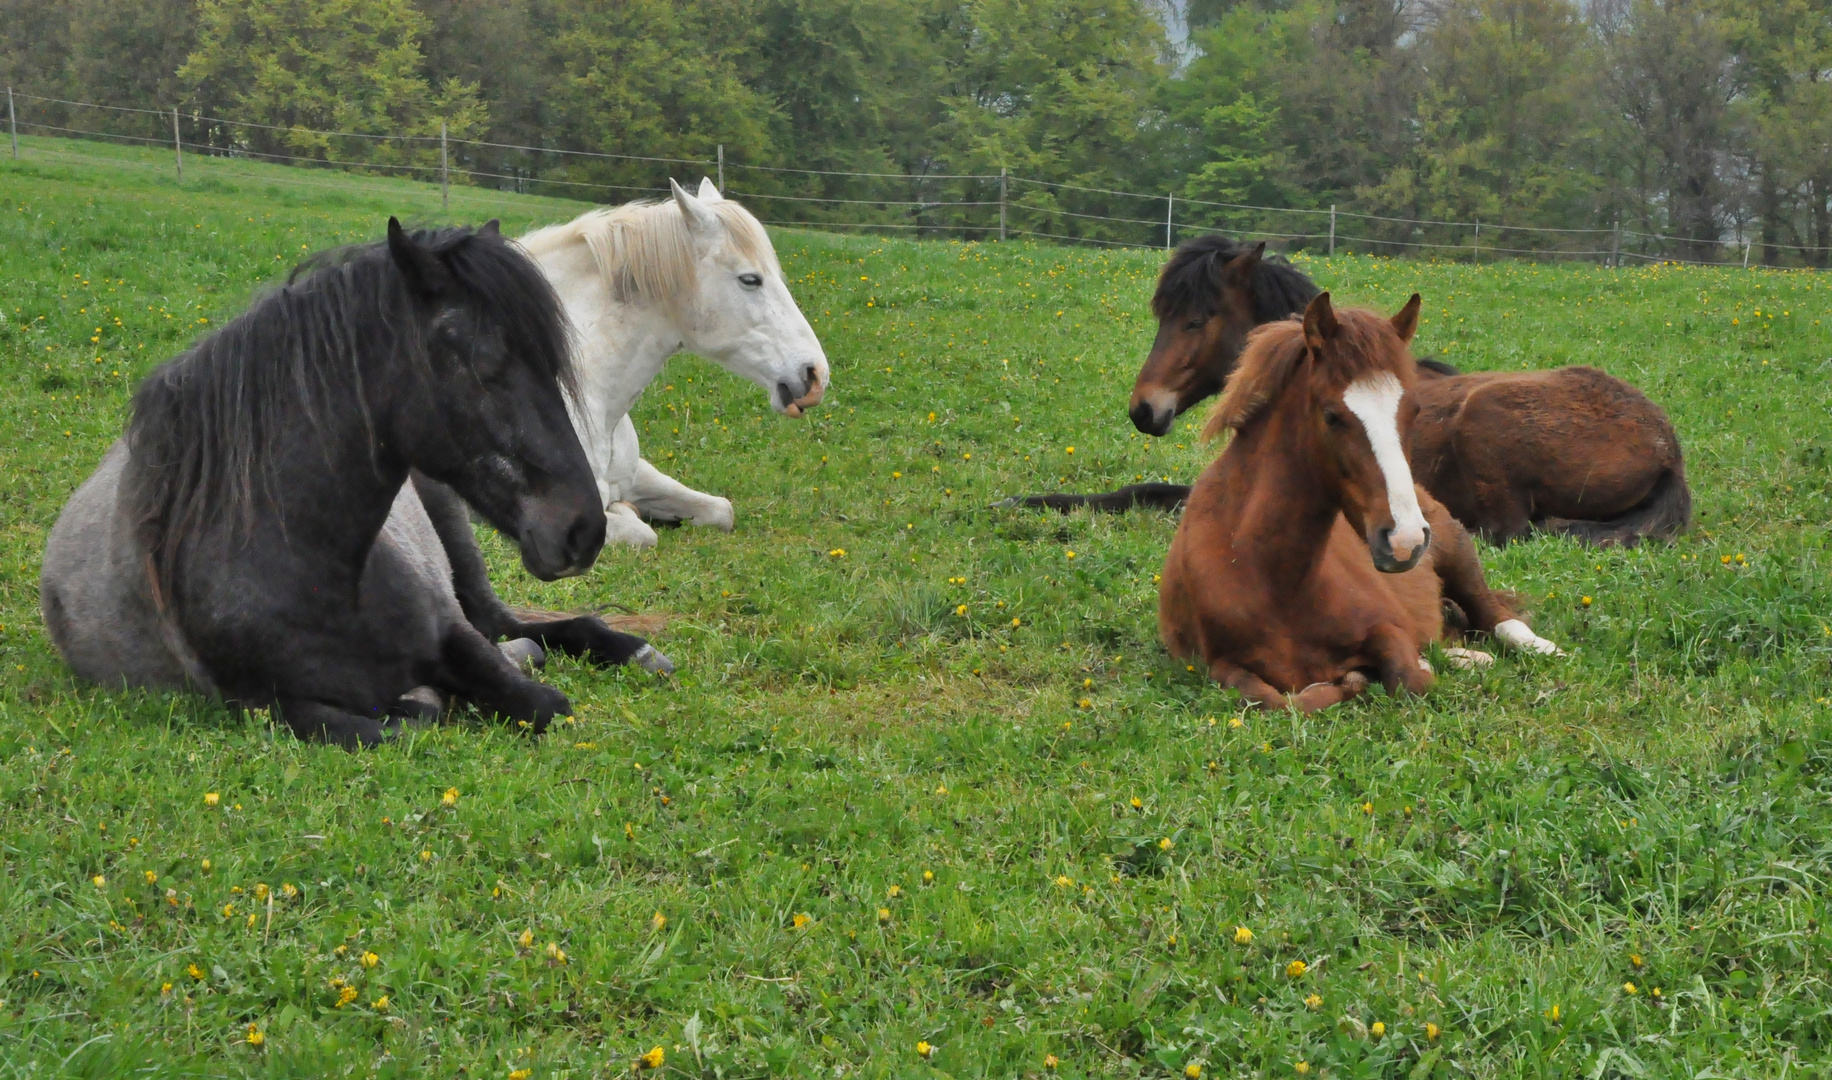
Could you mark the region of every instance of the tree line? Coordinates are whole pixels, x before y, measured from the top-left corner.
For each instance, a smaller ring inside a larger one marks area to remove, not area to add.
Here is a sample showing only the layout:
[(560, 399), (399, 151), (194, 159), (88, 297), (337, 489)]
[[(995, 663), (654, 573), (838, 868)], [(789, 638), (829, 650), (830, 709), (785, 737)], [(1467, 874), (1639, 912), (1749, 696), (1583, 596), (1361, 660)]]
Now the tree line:
[[(1001, 200), (1011, 229), (1114, 242), (1161, 243), (1167, 208), (1179, 226), (1265, 233), (1289, 248), (1326, 245), (1330, 207), (1369, 216), (1339, 219), (1339, 243), (1368, 251), (1539, 250), (1824, 266), (1832, 244), (1832, 0), (136, 0), (0, 0), (0, 77), (25, 94), (180, 111), (187, 140), (219, 151), (395, 167), (428, 167), (441, 124), (460, 143), (452, 164), (470, 182), (608, 200), (694, 170), (675, 163), (573, 158), (560, 149), (709, 162), (723, 145), (730, 184), (771, 220), (868, 221), (967, 236), (992, 236)], [(31, 103), (36, 123), (79, 128), (99, 121), (66, 107)], [(117, 114), (106, 122), (119, 133), (160, 119)], [(422, 142), (325, 136), (315, 130), (423, 138)], [(1591, 232), (1511, 232), (1517, 224)]]

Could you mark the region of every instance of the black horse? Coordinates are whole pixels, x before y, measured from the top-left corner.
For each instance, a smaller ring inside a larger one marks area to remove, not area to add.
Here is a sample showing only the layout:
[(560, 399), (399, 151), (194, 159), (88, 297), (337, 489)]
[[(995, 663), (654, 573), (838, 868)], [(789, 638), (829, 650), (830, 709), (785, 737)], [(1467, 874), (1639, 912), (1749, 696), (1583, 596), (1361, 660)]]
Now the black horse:
[(200, 688), (243, 706), (269, 707), (299, 735), (350, 745), (370, 745), (426, 710), (424, 687), (458, 696), (539, 732), (570, 708), (565, 695), (530, 678), (491, 642), (498, 636), (527, 637), (601, 661), (667, 665), (643, 640), (613, 631), (596, 618), (516, 617), (491, 592), (460, 498), (519, 544), (525, 568), (544, 581), (582, 573), (604, 542), (604, 510), (562, 398), (572, 381), (567, 329), (559, 302), (538, 268), (500, 235), (496, 225), (409, 234), (390, 218), (387, 242), (350, 248), (319, 259), (218, 331), (154, 372), (136, 393), (129, 428), (65, 508), (48, 541), (40, 600), (51, 638), (79, 675), (104, 684)]

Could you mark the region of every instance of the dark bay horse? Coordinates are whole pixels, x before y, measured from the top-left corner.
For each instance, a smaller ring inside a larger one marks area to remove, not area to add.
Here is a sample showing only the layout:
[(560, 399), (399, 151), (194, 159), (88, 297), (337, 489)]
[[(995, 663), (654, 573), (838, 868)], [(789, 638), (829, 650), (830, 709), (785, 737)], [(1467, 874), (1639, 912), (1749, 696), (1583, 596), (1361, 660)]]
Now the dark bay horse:
[(538, 732), (571, 708), (561, 692), (533, 680), (492, 643), (494, 636), (528, 637), (600, 660), (666, 665), (646, 643), (591, 618), (523, 621), (494, 597), (460, 498), (518, 543), (525, 568), (545, 581), (585, 571), (603, 544), (605, 523), (592, 473), (568, 418), (562, 392), (572, 381), (567, 328), (558, 300), (535, 264), (502, 237), (495, 225), (409, 234), (390, 218), (387, 241), (328, 255), (148, 377), (135, 395), (129, 429), (68, 503), (50, 535), (41, 580), (41, 607), (52, 639), (79, 676), (104, 684), (205, 690), (242, 706), (268, 707), (297, 734), (347, 745), (369, 745), (425, 711), (423, 688), (467, 699)]
[[(1691, 500), (1678, 439), (1665, 413), (1632, 386), (1596, 369), (1582, 366), (1537, 372), (1462, 374), (1446, 363), (1420, 360), (1419, 413), (1413, 427), (1413, 467), (1417, 477), (1464, 525), (1499, 543), (1521, 537), (1534, 529), (1569, 535), (1588, 543), (1632, 545), (1642, 537), (1671, 538), (1690, 524)], [(1148, 435), (1165, 435), (1178, 415), (1222, 388), (1254, 326), (1297, 315), (1319, 290), (1290, 264), (1263, 258), (1264, 245), (1245, 246), (1213, 234), (1181, 244), (1161, 273), (1152, 304), (1160, 329), (1135, 383), (1129, 411), (1136, 428)], [(1006, 501), (1008, 505), (1124, 510), (1136, 506), (1175, 508), (1189, 495), (1186, 486), (1158, 483), (1133, 485), (1099, 495), (1054, 494)]]
[[(1420, 650), (1444, 636), (1444, 600), (1456, 603), (1472, 629), (1529, 652), (1553, 653), (1557, 648), (1531, 631), (1487, 585), (1470, 537), (1446, 509), (1413, 483), (1404, 446), (1418, 369), (1406, 346), (1418, 322), (1418, 295), (1390, 320), (1360, 309), (1336, 312), (1325, 292), (1309, 303), (1302, 323), (1283, 319), (1252, 333), (1205, 433), (1233, 432), (1231, 442), (1195, 483), (1162, 571), (1159, 610), (1160, 635), (1172, 655), (1199, 658), (1212, 677), (1257, 704), (1313, 711), (1356, 696), (1377, 676), (1389, 692), (1424, 693), (1434, 680)], [(1487, 654), (1446, 649), (1455, 663), (1486, 663)]]

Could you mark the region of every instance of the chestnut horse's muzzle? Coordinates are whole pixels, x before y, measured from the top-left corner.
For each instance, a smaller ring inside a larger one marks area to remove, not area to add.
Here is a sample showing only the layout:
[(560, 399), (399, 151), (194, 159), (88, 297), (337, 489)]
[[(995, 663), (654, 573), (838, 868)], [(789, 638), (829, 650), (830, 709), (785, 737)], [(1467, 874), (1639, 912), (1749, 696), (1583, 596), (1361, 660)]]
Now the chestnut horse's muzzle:
[(1142, 433), (1156, 437), (1162, 436), (1169, 431), (1177, 415), (1175, 405), (1162, 409), (1159, 403), (1148, 400), (1141, 400), (1130, 406), (1129, 415), (1136, 428)]
[(1423, 526), (1423, 539), (1413, 547), (1409, 557), (1402, 560), (1395, 556), (1392, 546), (1392, 528), (1378, 528), (1368, 541), (1373, 563), (1376, 569), (1384, 573), (1402, 573), (1414, 568), (1431, 545), (1431, 531), (1429, 526)]

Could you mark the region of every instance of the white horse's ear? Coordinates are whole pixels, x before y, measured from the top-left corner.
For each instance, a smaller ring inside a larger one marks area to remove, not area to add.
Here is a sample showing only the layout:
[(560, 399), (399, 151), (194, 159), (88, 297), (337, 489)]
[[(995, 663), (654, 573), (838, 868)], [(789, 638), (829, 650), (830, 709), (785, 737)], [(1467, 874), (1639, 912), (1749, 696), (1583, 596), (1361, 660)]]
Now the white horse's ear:
[(715, 212), (704, 202), (690, 193), (671, 177), (670, 185), (674, 201), (681, 210), (691, 231), (697, 238), (710, 241), (719, 235), (721, 224)]
[(697, 194), (701, 202), (712, 203), (723, 201), (723, 196), (710, 178), (702, 177)]

